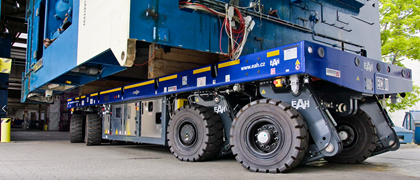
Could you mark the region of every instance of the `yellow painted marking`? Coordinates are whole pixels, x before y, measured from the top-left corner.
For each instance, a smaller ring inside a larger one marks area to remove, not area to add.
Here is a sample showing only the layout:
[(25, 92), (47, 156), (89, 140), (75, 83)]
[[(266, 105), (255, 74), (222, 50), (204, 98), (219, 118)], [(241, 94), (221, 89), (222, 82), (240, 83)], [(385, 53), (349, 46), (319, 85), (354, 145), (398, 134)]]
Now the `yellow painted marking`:
[(218, 65), (218, 68), (222, 68), (231, 66), (235, 65), (240, 64), (240, 60), (239, 59), (237, 60), (227, 62), (221, 63)]
[(66, 100), (69, 102), (73, 100), (71, 99)]
[(126, 130), (125, 133), (127, 135), (131, 135), (130, 128), (130, 123), (128, 123), (130, 122), (126, 123), (126, 125), (125, 129), (128, 129), (128, 134)]
[(93, 93), (95, 94), (91, 94), (90, 97), (97, 96), (98, 96), (98, 93)]
[(108, 130), (106, 128), (105, 134), (108, 134)]
[(106, 94), (114, 92), (121, 91), (121, 88), (117, 88), (113, 89), (105, 91), (100, 92), (101, 96), (103, 94)]
[(271, 57), (280, 55), (280, 51), (278, 50), (270, 52), (268, 52), (267, 55), (268, 58)]
[(118, 129), (117, 129), (115, 134), (118, 135)]
[(77, 97), (76, 96), (75, 100), (79, 100), (81, 98)]
[(177, 99), (177, 105), (178, 109), (182, 107), (187, 104), (188, 104), (188, 100), (186, 99)]
[(357, 81), (360, 81), (360, 79), (358, 75), (357, 77)]
[(0, 58), (0, 71), (1, 69), (0, 73), (3, 73), (10, 74), (12, 65), (12, 60), (7, 58)]
[(136, 84), (125, 86), (124, 89), (129, 89), (138, 87), (147, 85), (155, 83), (154, 82), (154, 80), (149, 80), (151, 81), (148, 81)]
[(261, 93), (262, 94), (266, 94), (266, 91), (263, 89)]
[(86, 96), (81, 96), (81, 100), (82, 99), (86, 98)]
[(295, 64), (296, 65), (300, 65), (300, 63), (298, 59)]
[(193, 71), (193, 74), (197, 74), (209, 71), (211, 70), (211, 67), (209, 66), (204, 68), (198, 69)]
[(175, 75), (164, 77), (159, 79), (159, 82), (161, 82), (174, 79), (178, 78), (177, 74)]
[(4, 69), (0, 72), (3, 73), (10, 74), (10, 70), (8, 69)]

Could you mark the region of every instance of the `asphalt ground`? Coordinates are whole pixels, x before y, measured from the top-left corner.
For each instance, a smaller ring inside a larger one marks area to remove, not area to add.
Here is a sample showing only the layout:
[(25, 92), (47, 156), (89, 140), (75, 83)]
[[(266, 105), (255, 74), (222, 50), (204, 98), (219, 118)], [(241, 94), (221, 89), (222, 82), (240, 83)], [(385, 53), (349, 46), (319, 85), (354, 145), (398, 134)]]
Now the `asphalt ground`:
[(68, 139), (68, 132), (30, 131), (12, 131), (12, 143), (0, 143), (0, 179), (99, 179), (103, 180), (116, 179), (126, 180), (131, 179), (180, 179), (184, 180), (191, 179), (298, 179), (306, 180), (313, 179), (349, 179), (353, 180), (360, 179), (390, 179), (394, 180), (413, 179), (420, 179), (420, 147), (415, 145), (403, 145), (400, 150), (372, 157), (362, 164), (353, 165), (339, 164), (333, 164), (321, 161), (298, 167), (288, 173), (278, 174), (253, 173), (246, 170), (232, 157), (205, 162), (180, 162), (172, 155), (167, 147), (148, 145), (113, 145), (105, 144), (98, 146), (87, 146), (83, 144), (71, 144)]

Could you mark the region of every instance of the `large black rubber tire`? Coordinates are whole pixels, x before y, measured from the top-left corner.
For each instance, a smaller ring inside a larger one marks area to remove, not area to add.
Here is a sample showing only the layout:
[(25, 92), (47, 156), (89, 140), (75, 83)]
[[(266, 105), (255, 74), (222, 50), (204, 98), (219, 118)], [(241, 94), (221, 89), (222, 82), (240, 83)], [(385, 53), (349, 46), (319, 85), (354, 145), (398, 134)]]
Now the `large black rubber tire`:
[[(180, 161), (187, 161), (189, 162), (209, 160), (215, 158), (219, 153), (223, 145), (223, 127), (219, 116), (211, 109), (197, 105), (188, 105), (176, 110), (176, 111), (169, 122), (167, 130), (167, 137), (170, 150)], [(181, 137), (181, 129), (187, 124), (195, 127), (195, 133), (191, 140), (195, 137), (193, 142), (191, 144), (183, 144)]]
[(85, 141), (87, 146), (96, 145), (100, 145), (102, 141), (102, 121), (99, 115), (97, 114), (87, 114), (86, 117), (86, 137)]
[[(280, 101), (266, 99), (262, 99), (250, 103), (241, 109), (234, 121), (230, 132), (231, 138), (232, 151), (237, 161), (241, 163), (243, 167), (253, 172), (274, 173), (286, 172), (297, 166), (304, 157), (308, 147), (308, 132), (306, 123), (298, 111), (288, 104)], [(272, 124), (275, 130), (281, 131), (280, 135), (278, 135), (281, 140), (277, 140), (272, 152), (266, 153), (268, 152), (258, 151), (258, 146), (255, 146), (256, 141), (251, 141), (253, 137), (251, 136), (257, 137), (252, 130), (253, 127), (258, 127), (257, 123), (265, 124), (268, 123)]]
[(70, 129), (70, 142), (73, 143), (83, 143), (84, 141), (85, 129), (83, 121), (83, 115), (79, 114), (73, 114), (71, 118)]
[(337, 129), (341, 126), (345, 125), (354, 129), (355, 134), (354, 142), (346, 146), (346, 145), (343, 146), (343, 150), (337, 155), (332, 157), (324, 158), (326, 161), (334, 163), (341, 163), (352, 164), (361, 163), (369, 157), (370, 157), (375, 148), (376, 148), (377, 136), (375, 125), (372, 122), (371, 118), (366, 113), (362, 111), (358, 111), (355, 115), (348, 117), (344, 117), (334, 116), (334, 118), (337, 123)]

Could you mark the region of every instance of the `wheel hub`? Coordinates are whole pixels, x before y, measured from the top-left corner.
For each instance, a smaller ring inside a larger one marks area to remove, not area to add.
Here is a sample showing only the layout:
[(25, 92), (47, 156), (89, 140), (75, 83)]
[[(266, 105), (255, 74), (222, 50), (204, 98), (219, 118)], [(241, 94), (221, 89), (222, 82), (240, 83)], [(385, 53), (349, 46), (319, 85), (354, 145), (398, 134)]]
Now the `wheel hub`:
[(192, 145), (194, 142), (196, 138), (196, 131), (193, 125), (189, 123), (182, 125), (181, 129), (179, 135), (180, 133), (180, 138), (181, 142), (185, 145)]
[(339, 136), (343, 143), (344, 148), (345, 147), (349, 147), (353, 145), (356, 139), (356, 133), (354, 129), (351, 126), (344, 124), (340, 125), (338, 127)]
[(265, 130), (266, 131), (262, 131), (257, 134), (257, 139), (259, 143), (264, 144), (268, 144), (270, 143), (272, 139), (271, 140), (271, 136), (269, 131)]
[(259, 151), (265, 153), (269, 153), (275, 150), (281, 143), (281, 139), (280, 134), (277, 129), (273, 124), (262, 124), (255, 126), (251, 129), (254, 129), (254, 136), (253, 140), (254, 146)]
[(349, 138), (349, 134), (345, 131), (340, 131), (339, 134), (340, 139), (343, 141), (347, 140)]

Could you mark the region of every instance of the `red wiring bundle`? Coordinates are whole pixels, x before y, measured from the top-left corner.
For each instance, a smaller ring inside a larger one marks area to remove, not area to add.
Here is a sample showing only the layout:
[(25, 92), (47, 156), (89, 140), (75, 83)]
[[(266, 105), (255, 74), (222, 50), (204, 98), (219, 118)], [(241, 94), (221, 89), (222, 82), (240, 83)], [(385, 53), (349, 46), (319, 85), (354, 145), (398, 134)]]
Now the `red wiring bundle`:
[[(232, 28), (232, 35), (229, 30), (231, 28), (230, 25), (228, 17), (226, 16), (222, 25), (220, 33), (219, 46), (221, 53), (228, 57), (232, 56), (233, 53), (237, 50), (239, 46), (238, 44), (241, 44), (243, 40), (243, 35), (245, 31), (245, 24), (244, 19), (240, 11), (236, 8), (235, 7), (235, 11), (238, 17), (239, 21), (239, 27), (235, 29)], [(231, 37), (236, 40), (234, 41), (237, 43), (231, 44), (232, 48), (231, 54), (227, 55), (224, 52), (223, 54), (222, 45), (221, 47), (222, 40), (223, 28), (225, 28), (225, 30), (229, 37)], [(238, 40), (240, 40), (239, 43), (238, 42)]]

